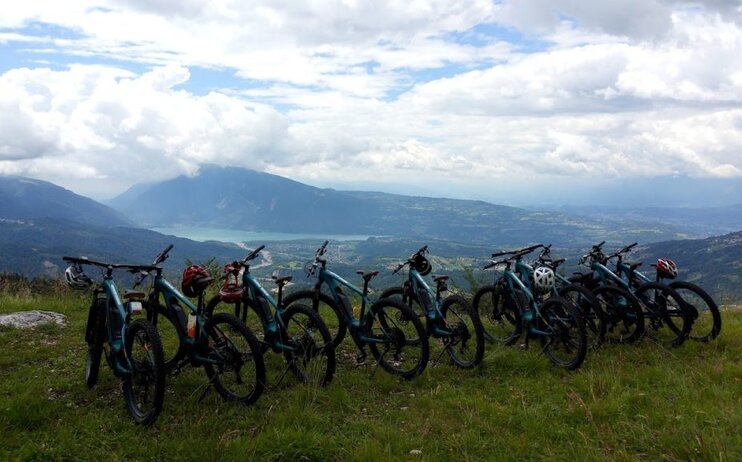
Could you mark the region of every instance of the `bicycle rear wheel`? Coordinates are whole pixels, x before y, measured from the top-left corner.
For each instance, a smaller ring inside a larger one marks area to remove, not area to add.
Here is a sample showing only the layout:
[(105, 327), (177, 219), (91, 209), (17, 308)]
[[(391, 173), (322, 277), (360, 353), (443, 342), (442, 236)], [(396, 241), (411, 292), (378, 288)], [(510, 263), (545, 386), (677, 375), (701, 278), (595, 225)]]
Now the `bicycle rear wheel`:
[(664, 284), (653, 282), (649, 282), (639, 286), (634, 293), (643, 307), (646, 328), (649, 335), (662, 344), (676, 347), (681, 345), (687, 337), (691, 329), (692, 317), (683, 300), (677, 292)]
[(710, 295), (702, 288), (694, 284), (683, 281), (675, 281), (668, 285), (675, 290), (697, 315), (690, 332), (689, 338), (697, 341), (708, 342), (716, 338), (721, 333), (722, 321), (718, 306)]
[(475, 294), (472, 304), (478, 314), (483, 327), (485, 337), (488, 341), (508, 345), (514, 344), (519, 337), (522, 329), (521, 317), (518, 307), (508, 295), (503, 284), (496, 284), (482, 287)]
[(484, 353), (484, 331), (477, 311), (463, 298), (453, 294), (442, 301), (441, 310), (447, 328), (454, 331), (450, 338), (443, 338), (448, 352), (455, 365), (467, 369), (472, 368), (481, 363)]
[(543, 330), (549, 334), (541, 337), (544, 352), (554, 365), (570, 370), (574, 370), (580, 367), (585, 358), (587, 350), (587, 340), (584, 320), (578, 308), (560, 298), (551, 298), (544, 303), (540, 310), (540, 317), (537, 322), (537, 327)]
[(591, 290), (581, 285), (575, 284), (569, 284), (559, 288), (558, 292), (560, 297), (566, 302), (569, 303), (580, 311), (585, 321), (588, 346), (589, 350), (597, 350), (604, 341), (606, 330), (606, 320), (597, 299)]
[(319, 315), (307, 306), (295, 303), (288, 307), (282, 315), (284, 321), (286, 337), (285, 343), (295, 348), (295, 351), (285, 351), (284, 356), (293, 375), (303, 383), (314, 386), (326, 386), (332, 381), (336, 365), (335, 349), (330, 332)]
[(592, 289), (600, 309), (606, 315), (606, 328), (605, 341), (613, 343), (632, 343), (637, 341), (644, 335), (644, 318), (642, 309), (636, 298), (624, 289), (616, 286), (602, 285)]
[(93, 388), (96, 384), (98, 380), (101, 358), (103, 350), (103, 344), (106, 339), (106, 299), (97, 298), (93, 302), (89, 310), (89, 314), (86, 329), (86, 341), (88, 346), (86, 354), (85, 379), (87, 388)]
[(370, 350), (377, 363), (388, 372), (406, 379), (410, 379), (422, 373), (426, 367), (429, 357), (429, 347), (427, 334), (419, 318), (406, 306), (397, 300), (391, 299), (380, 299), (369, 308), (372, 318), (371, 323), (365, 329), (365, 335), (372, 339), (368, 344)]
[(205, 324), (204, 328), (208, 341), (207, 351), (209, 358), (216, 360), (216, 364), (204, 364), (205, 372), (216, 390), (224, 399), (249, 404), (255, 402), (263, 392), (265, 381), (265, 366), (259, 344), (253, 333), (235, 316), (227, 313), (217, 313), (210, 317)]
[(153, 424), (161, 411), (164, 399), (165, 383), (164, 355), (157, 329), (148, 321), (140, 319), (132, 322), (129, 326), (125, 340), (126, 355), (131, 365), (131, 372), (122, 379), (122, 390), (128, 411), (137, 423), (147, 425)]

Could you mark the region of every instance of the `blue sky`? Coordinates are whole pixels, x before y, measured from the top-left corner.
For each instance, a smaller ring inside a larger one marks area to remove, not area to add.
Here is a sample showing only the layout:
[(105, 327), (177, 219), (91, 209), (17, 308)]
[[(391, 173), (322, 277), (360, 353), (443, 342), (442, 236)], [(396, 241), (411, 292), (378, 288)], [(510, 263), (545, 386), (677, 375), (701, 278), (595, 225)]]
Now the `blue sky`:
[(255, 168), (321, 186), (481, 198), (506, 203), (539, 202), (533, 184), (548, 188), (550, 201), (576, 202), (592, 191), (605, 191), (596, 202), (621, 201), (609, 184), (652, 184), (653, 177), (738, 185), (742, 165), (742, 7), (736, 1), (624, 0), (597, 2), (559, 0), (384, 2), (348, 0), (279, 3), (264, 1), (211, 3), (198, 1), (83, 0), (74, 2), (25, 2), (6, 7), (0, 25), (0, 173), (25, 175), (52, 181), (97, 198), (111, 197), (138, 182), (164, 180), (180, 174), (196, 174), (203, 163)]

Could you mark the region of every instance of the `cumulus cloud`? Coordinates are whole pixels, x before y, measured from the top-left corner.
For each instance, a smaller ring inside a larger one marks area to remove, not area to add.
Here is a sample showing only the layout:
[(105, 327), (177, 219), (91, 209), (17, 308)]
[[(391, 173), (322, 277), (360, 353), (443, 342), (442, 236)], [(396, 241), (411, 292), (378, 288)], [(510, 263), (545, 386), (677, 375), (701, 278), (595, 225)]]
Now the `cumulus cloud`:
[[(74, 62), (77, 56), (106, 60), (106, 64), (11, 69), (0, 75), (0, 173), (28, 174), (59, 182), (73, 189), (111, 196), (135, 182), (165, 179), (181, 173), (193, 173), (204, 163), (246, 166), (324, 184), (345, 184), (354, 181), (396, 184), (456, 183), (475, 192), (492, 183), (547, 177), (592, 178), (676, 175), (742, 178), (742, 59), (742, 7), (732, 1), (628, 0), (607, 3), (566, 0), (383, 2), (364, 0), (327, 0), (308, 2), (250, 2), (148, 1), (50, 2), (31, 0), (15, 5), (0, 17), (0, 43), (49, 48)], [(188, 90), (193, 66), (227, 71), (238, 79), (227, 88), (200, 93)], [(37, 24), (56, 24), (68, 33), (63, 37), (28, 32)], [(129, 71), (110, 64), (111, 59), (138, 64)]]

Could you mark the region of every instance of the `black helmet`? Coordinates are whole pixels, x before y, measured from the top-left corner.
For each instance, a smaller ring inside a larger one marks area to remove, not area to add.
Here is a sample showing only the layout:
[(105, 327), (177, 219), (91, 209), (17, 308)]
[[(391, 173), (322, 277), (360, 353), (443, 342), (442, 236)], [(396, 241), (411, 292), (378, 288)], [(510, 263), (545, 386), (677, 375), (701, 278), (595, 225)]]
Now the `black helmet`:
[(427, 258), (419, 254), (414, 257), (412, 266), (418, 271), (418, 273), (424, 276), (430, 273), (432, 269), (430, 262)]

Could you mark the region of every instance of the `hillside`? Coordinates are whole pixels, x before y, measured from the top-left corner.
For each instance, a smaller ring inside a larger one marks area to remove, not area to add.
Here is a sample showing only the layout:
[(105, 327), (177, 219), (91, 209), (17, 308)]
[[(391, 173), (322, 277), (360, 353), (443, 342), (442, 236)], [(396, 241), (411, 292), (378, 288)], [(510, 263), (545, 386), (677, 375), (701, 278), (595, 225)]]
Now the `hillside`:
[(61, 259), (65, 255), (77, 256), (84, 255), (90, 258), (123, 263), (149, 263), (156, 254), (169, 244), (175, 244), (170, 259), (165, 263), (165, 267), (174, 272), (182, 271), (185, 259), (203, 262), (215, 257), (221, 262), (232, 260), (244, 255), (245, 251), (234, 245), (212, 242), (203, 243), (161, 234), (147, 230), (131, 228), (107, 228), (90, 225), (82, 225), (70, 221), (50, 219), (0, 221), (0, 272), (11, 272), (30, 276), (45, 275), (55, 277), (60, 276), (66, 265)]
[(136, 185), (110, 203), (143, 226), (149, 227), (182, 225), (282, 232), (337, 233), (446, 239), (455, 241), (503, 245), (534, 241), (548, 241), (556, 244), (589, 243), (605, 239), (618, 242), (630, 239), (649, 241), (688, 237), (680, 228), (632, 220), (614, 221), (603, 218), (590, 220), (562, 213), (529, 211), (480, 201), (408, 196), (373, 192), (348, 192), (317, 188), (278, 176), (246, 169), (207, 166), (195, 177), (182, 176), (169, 181), (151, 185)]
[(81, 196), (61, 187), (45, 181), (15, 176), (0, 176), (0, 219), (22, 220), (44, 218), (68, 220), (84, 224), (104, 226), (126, 226), (133, 227), (134, 223), (119, 212), (94, 200)]
[(733, 301), (742, 300), (742, 231), (704, 239), (661, 242), (647, 245), (639, 249), (636, 253), (637, 258), (645, 261), (647, 265), (657, 258), (664, 257), (671, 258), (678, 264), (680, 279), (691, 281), (705, 288), (721, 301), (725, 299)]

